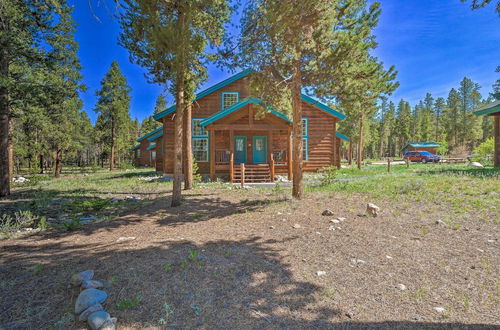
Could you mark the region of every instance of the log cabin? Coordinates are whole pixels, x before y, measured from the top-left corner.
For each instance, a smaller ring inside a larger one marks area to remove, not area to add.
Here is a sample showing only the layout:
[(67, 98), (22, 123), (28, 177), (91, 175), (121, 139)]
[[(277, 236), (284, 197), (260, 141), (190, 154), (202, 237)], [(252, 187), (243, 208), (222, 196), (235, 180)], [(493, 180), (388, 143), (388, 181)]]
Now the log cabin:
[(500, 93), (495, 93), (494, 96), (496, 101), (486, 105), (477, 110), (474, 114), (480, 116), (486, 115), (491, 117), (493, 121), (494, 147), (494, 167), (500, 167)]
[(160, 127), (142, 136), (135, 141), (140, 143), (130, 149), (134, 152), (134, 157), (135, 165), (141, 167), (156, 167), (156, 153), (153, 146), (150, 138), (155, 135), (162, 132), (162, 127)]
[[(290, 119), (281, 112), (273, 109), (262, 111), (262, 101), (250, 95), (248, 89), (250, 70), (245, 70), (197, 94), (192, 107), (192, 146), (194, 158), (198, 164), (200, 174), (207, 174), (213, 180), (217, 177), (227, 178), (232, 182), (240, 182), (243, 176), (246, 182), (273, 182), (277, 174), (292, 177), (292, 124)], [(345, 118), (345, 115), (303, 94), (302, 99), (302, 131), (304, 171), (315, 171), (328, 166), (340, 166), (340, 141), (348, 138), (336, 131), (337, 123)], [(156, 169), (166, 174), (173, 174), (174, 120), (176, 105), (154, 115), (154, 119), (164, 124), (162, 134), (155, 134), (149, 137), (150, 142), (155, 144), (156, 158)]]

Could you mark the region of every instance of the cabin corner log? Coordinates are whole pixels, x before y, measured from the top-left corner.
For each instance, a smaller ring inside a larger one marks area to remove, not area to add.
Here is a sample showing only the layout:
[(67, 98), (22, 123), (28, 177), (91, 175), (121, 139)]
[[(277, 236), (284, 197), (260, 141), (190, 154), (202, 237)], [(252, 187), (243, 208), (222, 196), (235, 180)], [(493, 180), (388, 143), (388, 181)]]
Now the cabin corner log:
[(230, 150), (230, 166), (229, 170), (230, 182), (233, 183), (234, 181), (234, 154), (232, 150)]
[(244, 187), (245, 179), (245, 167), (244, 163), (240, 163), (240, 167), (241, 175), (240, 173), (241, 181), (241, 187)]
[(275, 163), (273, 155), (271, 153), (270, 160), (270, 181), (273, 182), (275, 181)]

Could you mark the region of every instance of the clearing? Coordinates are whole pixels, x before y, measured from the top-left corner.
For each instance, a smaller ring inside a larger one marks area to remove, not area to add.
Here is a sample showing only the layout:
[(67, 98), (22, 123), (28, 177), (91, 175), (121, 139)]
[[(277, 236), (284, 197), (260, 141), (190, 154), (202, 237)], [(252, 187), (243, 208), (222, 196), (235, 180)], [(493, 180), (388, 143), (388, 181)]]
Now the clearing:
[[(500, 243), (498, 237), (500, 221), (500, 171), (489, 169), (469, 169), (464, 166), (413, 165), (409, 168), (396, 165), (389, 174), (384, 166), (370, 166), (363, 170), (345, 169), (338, 171), (337, 179), (329, 183), (320, 175), (311, 175), (306, 197), (299, 201), (289, 200), (289, 187), (253, 188), (244, 189), (227, 184), (203, 184), (184, 194), (184, 204), (178, 208), (167, 208), (171, 183), (153, 179), (154, 172), (143, 170), (88, 174), (74, 173), (57, 180), (48, 179), (16, 187), (10, 199), (0, 201), (0, 213), (11, 214), (17, 210), (31, 210), (25, 217), (45, 216), (47, 229), (17, 232), (2, 228), (4, 234), (13, 237), (0, 242), (0, 328), (62, 328), (85, 329), (87, 324), (76, 321), (72, 312), (78, 289), (68, 287), (70, 275), (88, 269), (95, 269), (95, 278), (105, 280), (109, 295), (104, 307), (118, 319), (119, 329), (186, 328), (190, 329), (311, 328), (388, 328), (462, 328), (491, 329), (500, 327)], [(376, 218), (364, 216), (367, 202), (378, 204), (382, 213)], [(325, 209), (333, 210), (334, 216), (321, 216)], [(141, 198), (137, 201), (125, 200), (127, 196)], [(126, 241), (117, 241), (121, 237), (135, 237)]]

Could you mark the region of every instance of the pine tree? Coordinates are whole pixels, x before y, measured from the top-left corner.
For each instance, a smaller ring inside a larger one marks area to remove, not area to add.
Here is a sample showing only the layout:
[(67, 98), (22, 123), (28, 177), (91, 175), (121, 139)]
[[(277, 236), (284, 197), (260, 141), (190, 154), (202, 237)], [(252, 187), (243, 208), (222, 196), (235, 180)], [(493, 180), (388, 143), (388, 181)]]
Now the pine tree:
[(443, 126), (443, 120), (442, 118), (444, 111), (446, 103), (445, 104), (445, 99), (441, 97), (440, 97), (436, 99), (436, 100), (433, 107), (435, 116), (434, 133), (434, 139), (437, 143), (437, 141), (441, 141), (444, 137), (445, 131), (444, 133)]
[(99, 115), (98, 121), (99, 123), (99, 130), (103, 133), (102, 138), (103, 144), (109, 146), (109, 165), (111, 171), (115, 166), (115, 155), (117, 148), (120, 150), (123, 142), (129, 136), (130, 130), (130, 118), (129, 114), (130, 100), (130, 88), (127, 84), (126, 78), (122, 74), (116, 61), (113, 61), (109, 70), (101, 82), (101, 88), (96, 94), (98, 98), (97, 104), (95, 110)]
[(460, 144), (464, 145), (469, 141), (470, 146), (474, 147), (481, 136), (480, 130), (481, 120), (482, 118), (475, 116), (473, 113), (479, 106), (481, 98), (479, 91), (480, 87), (479, 84), (475, 83), (469, 78), (465, 77), (460, 83), (460, 86), (458, 90), (458, 94), (460, 99), (460, 112), (459, 135)]
[[(207, 53), (207, 46), (218, 46), (223, 38), (224, 32), (223, 24), (229, 19), (230, 9), (226, 0), (197, 0), (193, 1), (173, 0), (124, 0), (125, 5), (120, 22), (122, 29), (120, 44), (129, 50), (132, 60), (147, 69), (149, 81), (164, 85), (170, 82), (170, 91), (175, 95), (176, 111), (174, 122), (174, 169), (173, 188), (171, 206), (178, 206), (181, 202), (181, 180), (183, 169), (183, 152), (184, 150), (185, 189), (191, 189), (193, 180), (192, 169), (191, 124), (191, 103), (194, 98), (194, 92), (201, 82), (206, 79), (206, 69), (204, 65), (207, 60), (215, 59), (213, 54)], [(168, 163), (164, 154), (164, 164)]]
[(397, 109), (397, 119), (398, 127), (397, 131), (398, 141), (397, 151), (401, 150), (406, 143), (411, 141), (409, 141), (411, 134), (411, 128), (413, 120), (412, 119), (410, 107), (409, 103), (401, 99), (399, 102)]
[(141, 124), (141, 130), (140, 134), (141, 136), (146, 134), (160, 127), (162, 124), (155, 120), (153, 118), (154, 115), (161, 112), (165, 110), (167, 105), (167, 102), (163, 94), (161, 94), (157, 97), (155, 106), (152, 115), (145, 118), (144, 119)]
[(51, 133), (49, 139), (49, 144), (55, 154), (54, 176), (59, 177), (62, 170), (63, 152), (67, 151), (75, 147), (75, 141), (73, 137), (76, 130), (75, 126), (79, 118), (79, 112), (83, 104), (79, 96), (79, 91), (85, 90), (85, 86), (81, 84), (82, 75), (80, 74), (81, 66), (77, 55), (78, 49), (78, 44), (74, 39), (75, 27), (75, 23), (71, 16), (72, 8), (64, 3), (61, 7), (59, 13), (59, 20), (54, 28), (55, 32), (48, 37), (48, 43), (51, 48), (48, 54), (51, 62), (52, 70), (49, 71), (46, 77), (47, 83), (50, 87), (50, 93), (47, 99), (47, 115), (49, 119)]
[(444, 114), (444, 118), (446, 130), (448, 133), (448, 144), (453, 148), (457, 146), (459, 142), (458, 140), (459, 136), (459, 118), (460, 97), (456, 89), (452, 88), (449, 93), (447, 98), (445, 111)]

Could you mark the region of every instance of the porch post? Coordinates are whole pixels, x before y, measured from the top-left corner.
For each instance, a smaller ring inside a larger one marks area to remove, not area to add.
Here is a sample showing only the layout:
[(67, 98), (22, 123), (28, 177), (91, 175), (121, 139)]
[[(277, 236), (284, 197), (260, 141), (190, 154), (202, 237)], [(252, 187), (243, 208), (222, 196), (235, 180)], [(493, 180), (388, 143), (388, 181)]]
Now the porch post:
[(336, 166), (337, 164), (337, 158), (339, 158), (339, 154), (337, 154), (337, 138), (335, 134), (336, 132), (336, 122), (334, 123), (333, 132), (332, 151), (332, 166)]
[(230, 181), (232, 184), (234, 180), (234, 130), (231, 129), (229, 132), (229, 137), (230, 141), (229, 141), (230, 161), (230, 167), (229, 171)]
[(268, 152), (267, 159), (269, 163), (272, 157), (273, 151), (273, 145), (272, 136), (273, 138), (272, 130), (269, 130), (267, 136), (267, 141), (268, 139), (267, 145), (268, 143), (267, 150)]
[(289, 128), (288, 133), (288, 143), (287, 154), (288, 176), (288, 180), (292, 180), (293, 179), (292, 164), (292, 140), (291, 131)]
[(494, 167), (500, 167), (500, 114), (495, 114), (494, 119)]
[(215, 153), (216, 155), (215, 148), (215, 131), (214, 129), (210, 129), (209, 133), (210, 149), (210, 177), (213, 182), (215, 179)]

